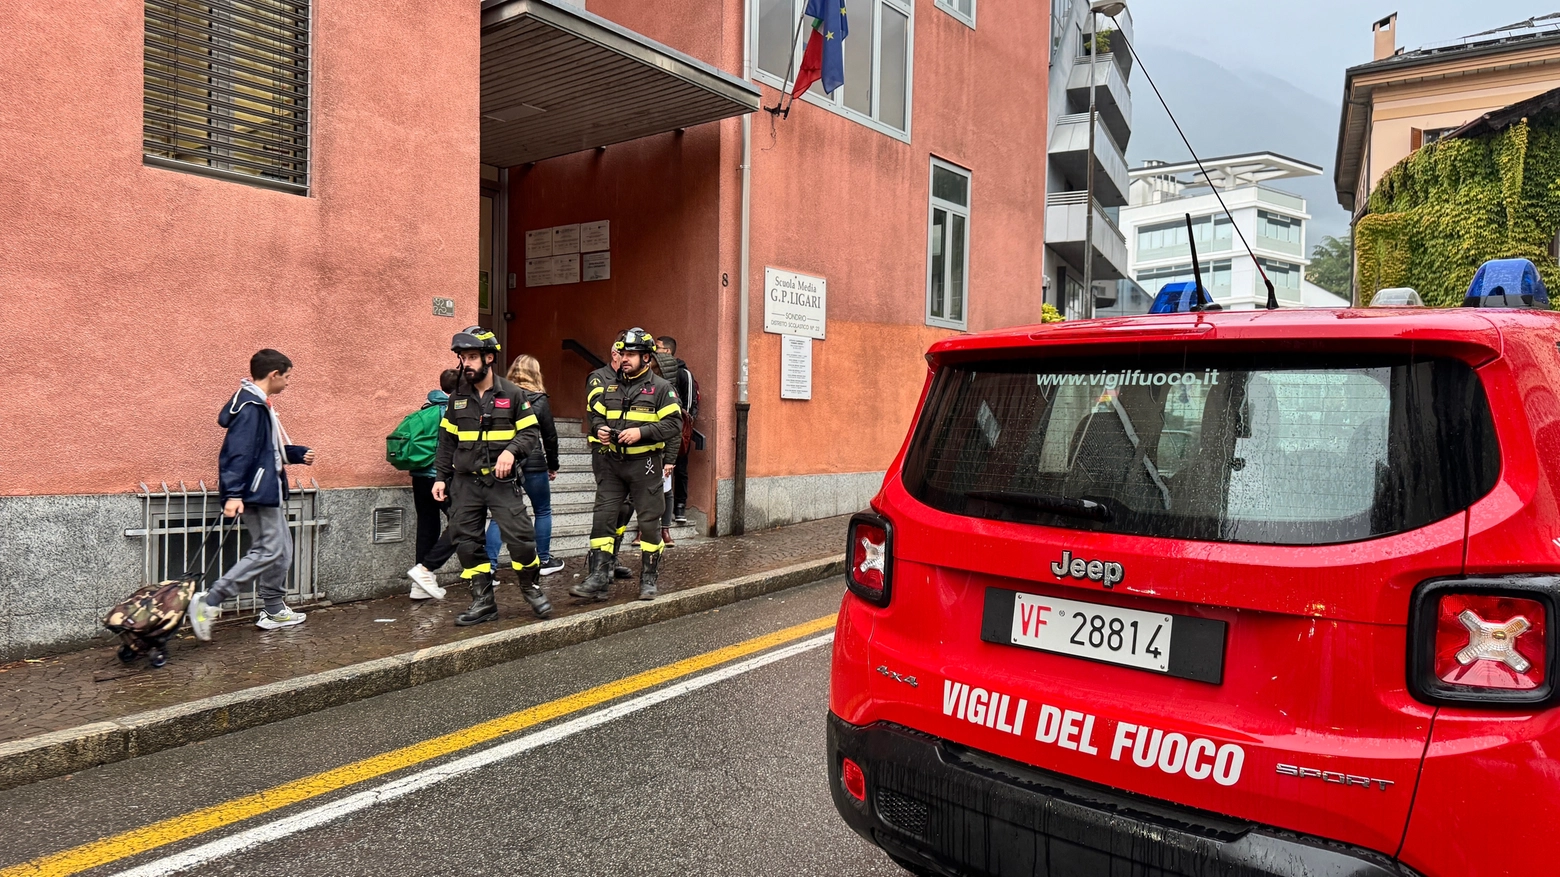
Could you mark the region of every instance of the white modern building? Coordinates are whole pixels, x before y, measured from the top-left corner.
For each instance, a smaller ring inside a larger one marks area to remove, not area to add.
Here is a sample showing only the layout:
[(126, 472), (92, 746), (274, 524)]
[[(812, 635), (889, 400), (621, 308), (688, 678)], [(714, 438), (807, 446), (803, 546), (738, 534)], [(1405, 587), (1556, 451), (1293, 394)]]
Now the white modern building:
[(1152, 161), (1130, 171), (1129, 205), (1120, 209), (1119, 222), (1127, 248), (1127, 272), (1141, 290), (1125, 288), (1113, 307), (1099, 310), (1101, 315), (1145, 312), (1154, 295), (1167, 283), (1194, 279), (1186, 218), (1189, 214), (1204, 286), (1225, 309), (1252, 309), (1266, 306), (1267, 293), (1256, 266), (1241, 240), (1242, 234), (1273, 283), (1280, 306), (1344, 307), (1348, 301), (1305, 280), (1309, 249), (1305, 225), (1311, 217), (1304, 198), (1269, 184), (1275, 181), (1322, 174), (1323, 168), (1273, 153), (1264, 152), (1216, 158), (1176, 164)]
[[(1091, 209), (1094, 217), (1092, 272), (1096, 300), (1106, 301), (1115, 295), (1119, 280), (1128, 277), (1127, 240), (1111, 214), (1128, 203), (1129, 176), (1125, 153), (1132, 131), (1132, 105), (1128, 82), (1132, 69), (1132, 56), (1125, 43), (1134, 39), (1130, 12), (1124, 10), (1113, 19), (1091, 13), (1089, 0), (1051, 0), (1051, 32), (1048, 104), (1047, 198), (1044, 227), (1046, 299), (1070, 318), (1091, 316), (1096, 310), (1084, 294), (1084, 256), (1088, 245), (1087, 222)], [(1090, 206), (1085, 183), (1090, 163), (1094, 169), (1094, 203)], [(1092, 81), (1094, 96), (1094, 144), (1091, 152), (1089, 107)]]

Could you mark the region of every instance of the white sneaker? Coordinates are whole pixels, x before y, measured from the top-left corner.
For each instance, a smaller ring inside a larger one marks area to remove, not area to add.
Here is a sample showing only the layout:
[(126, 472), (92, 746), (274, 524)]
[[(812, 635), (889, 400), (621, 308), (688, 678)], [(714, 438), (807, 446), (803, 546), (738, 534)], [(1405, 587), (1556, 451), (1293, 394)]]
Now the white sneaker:
[(262, 609), (255, 626), (264, 630), (274, 630), (298, 625), (303, 623), (307, 617), (305, 613), (296, 612), (289, 607), (284, 607), (280, 612), (272, 614)]
[(211, 606), (207, 604), (208, 591), (202, 590), (192, 596), (188, 611), (188, 617), (192, 629), (198, 640), (205, 641), (210, 641), (212, 624), (218, 619), (221, 613), (221, 606)]
[(421, 564), (417, 564), (406, 572), (412, 583), (409, 597), (414, 600), (422, 600), (431, 599), (442, 600), (446, 595), (446, 590), (438, 585), (435, 575)]
[(550, 558), (543, 561), (540, 570), (540, 575), (545, 576), (555, 574), (562, 571), (565, 567), (565, 562), (560, 558)]

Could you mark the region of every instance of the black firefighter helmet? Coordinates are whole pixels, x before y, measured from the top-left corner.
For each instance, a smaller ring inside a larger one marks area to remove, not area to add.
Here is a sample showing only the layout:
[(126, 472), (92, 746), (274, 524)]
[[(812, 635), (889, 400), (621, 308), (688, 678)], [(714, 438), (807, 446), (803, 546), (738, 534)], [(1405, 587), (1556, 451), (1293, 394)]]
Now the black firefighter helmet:
[(622, 353), (640, 353), (649, 354), (654, 352), (655, 338), (641, 328), (636, 327), (626, 331), (614, 345), (615, 349)]
[(453, 336), (450, 349), (457, 354), (465, 350), (475, 350), (496, 353), (500, 350), (500, 346), (493, 332), (480, 326), (470, 326)]

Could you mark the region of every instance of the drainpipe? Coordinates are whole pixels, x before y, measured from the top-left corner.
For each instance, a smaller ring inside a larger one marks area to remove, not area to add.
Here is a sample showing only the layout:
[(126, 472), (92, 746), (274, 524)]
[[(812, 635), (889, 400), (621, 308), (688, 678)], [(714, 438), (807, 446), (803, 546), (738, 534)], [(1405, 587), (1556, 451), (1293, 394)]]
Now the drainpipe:
[[(745, 511), (747, 466), (749, 401), (748, 388), (749, 366), (749, 319), (750, 234), (751, 200), (751, 114), (744, 114), (741, 119), (742, 139), (741, 182), (741, 219), (739, 273), (739, 318), (738, 363), (735, 436), (736, 440), (732, 502), (731, 535), (745, 534)], [(743, 78), (752, 81), (749, 28), (744, 23)]]

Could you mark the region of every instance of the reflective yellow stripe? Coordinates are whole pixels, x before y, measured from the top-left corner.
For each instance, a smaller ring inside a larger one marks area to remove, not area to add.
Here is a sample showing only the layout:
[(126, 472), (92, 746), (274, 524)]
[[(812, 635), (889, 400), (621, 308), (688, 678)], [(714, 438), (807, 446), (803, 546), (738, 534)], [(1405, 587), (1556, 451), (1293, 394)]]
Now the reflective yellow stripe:
[(620, 537), (624, 535), (626, 531), (626, 525), (617, 528), (615, 532), (618, 537)]
[(640, 422), (658, 422), (662, 416), (657, 413), (630, 411), (625, 414), (625, 420)]
[(680, 411), (681, 410), (678, 404), (674, 402), (665, 406), (656, 413), (658, 419), (664, 418)]
[(641, 541), (639, 544), (641, 551), (647, 553), (660, 553), (664, 548), (664, 543), (649, 543)]
[(463, 570), (461, 574), (461, 579), (470, 579), (479, 574), (484, 574), (491, 573), (492, 569), (490, 563), (484, 563), (475, 567)]
[(635, 445), (622, 448), (620, 452), (630, 455), (639, 455), (664, 449), (665, 443), (661, 442), (650, 445), (642, 446)]
[(598, 386), (590, 390), (587, 395), (587, 402), (589, 402), (598, 395), (604, 394), (605, 391), (603, 387)]
[(599, 402), (591, 403), (591, 409), (604, 417), (608, 415), (607, 409)]
[(514, 430), (510, 432), (511, 439), (517, 431), (538, 425), (538, 418), (534, 415), (528, 415), (521, 419), (514, 424)]
[(608, 419), (611, 420), (621, 419), (623, 412), (618, 409), (606, 409), (598, 406), (598, 412)]
[(512, 562), (512, 566), (514, 570), (519, 571), (532, 567), (540, 566), (540, 560), (539, 556), (530, 563), (526, 564), (522, 564), (518, 562)]
[[(446, 419), (441, 421), (441, 427), (456, 437), (458, 441), (508, 441), (513, 439), (517, 433), (517, 429), (478, 431), (463, 431)], [(535, 415), (528, 417), (520, 422), (516, 427), (523, 428), (537, 423)]]
[(590, 540), (589, 545), (591, 549), (607, 550), (610, 551), (613, 547), (615, 541), (613, 537), (598, 537)]

